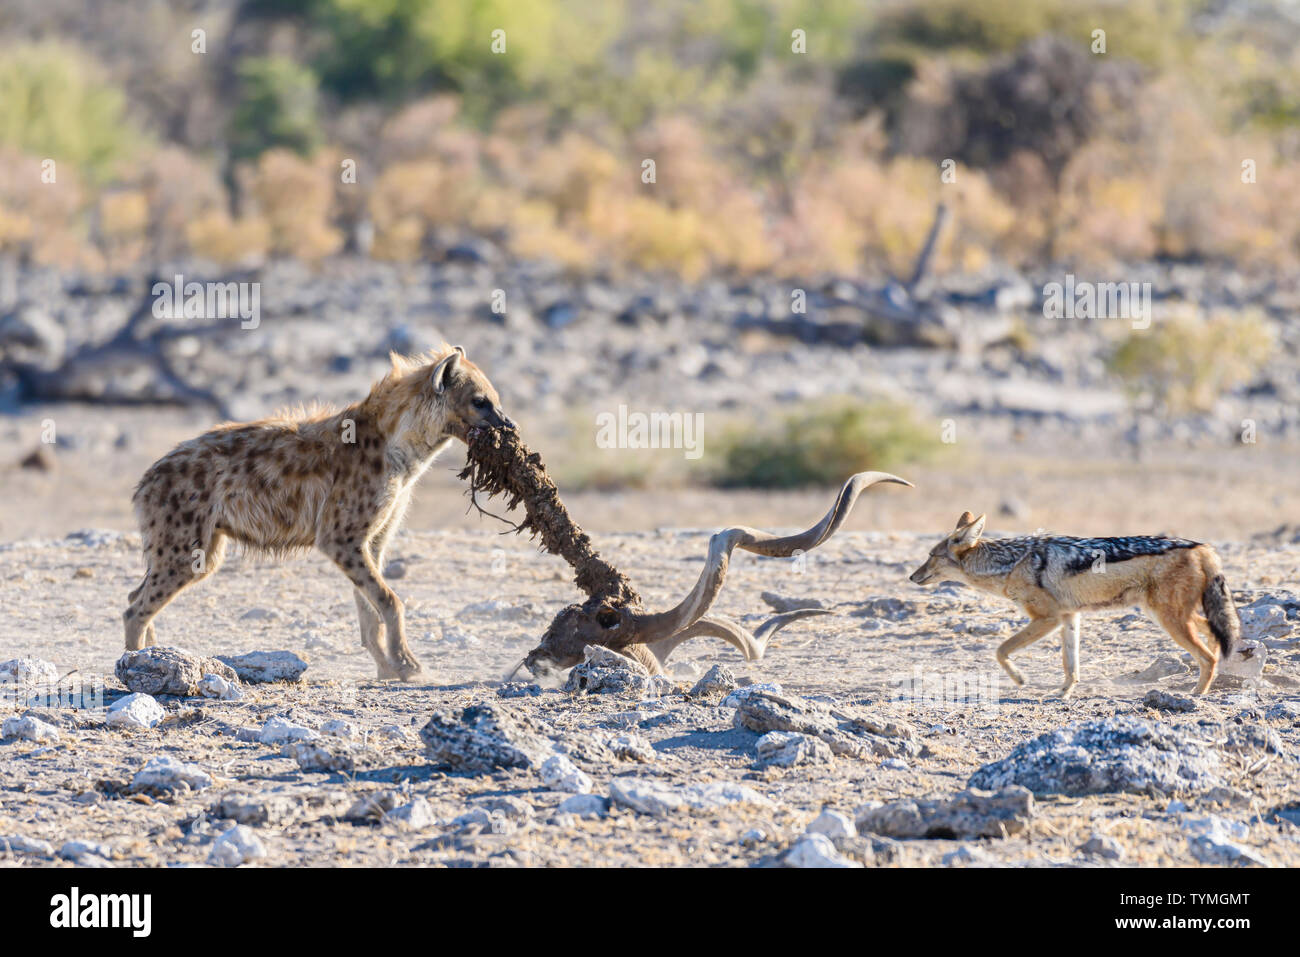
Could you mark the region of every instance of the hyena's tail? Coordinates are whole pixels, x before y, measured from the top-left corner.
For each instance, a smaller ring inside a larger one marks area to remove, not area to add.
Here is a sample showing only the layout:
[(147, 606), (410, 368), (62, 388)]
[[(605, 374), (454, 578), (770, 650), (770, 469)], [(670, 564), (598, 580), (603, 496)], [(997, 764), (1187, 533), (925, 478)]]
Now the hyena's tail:
[(1220, 660), (1226, 659), (1232, 652), (1240, 637), (1240, 619), (1233, 599), (1227, 588), (1223, 574), (1215, 574), (1203, 590), (1202, 603), (1204, 612), (1208, 620), (1211, 631), (1217, 640), (1221, 649)]

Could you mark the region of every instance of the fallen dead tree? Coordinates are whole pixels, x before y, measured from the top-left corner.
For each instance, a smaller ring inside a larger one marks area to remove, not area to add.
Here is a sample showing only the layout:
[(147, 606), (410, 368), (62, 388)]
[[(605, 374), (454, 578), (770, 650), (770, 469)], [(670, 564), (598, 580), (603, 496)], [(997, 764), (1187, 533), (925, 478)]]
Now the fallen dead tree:
[(588, 597), (584, 602), (567, 606), (555, 617), (538, 646), (520, 663), (535, 674), (571, 667), (581, 661), (586, 645), (604, 646), (635, 658), (657, 675), (674, 649), (693, 636), (716, 636), (736, 646), (749, 661), (762, 658), (769, 638), (784, 625), (801, 618), (828, 613), (825, 609), (801, 609), (774, 616), (752, 632), (730, 618), (708, 614), (722, 589), (731, 555), (735, 548), (770, 557), (787, 557), (816, 548), (842, 526), (861, 491), (879, 483), (912, 484), (883, 472), (861, 472), (847, 479), (831, 509), (818, 523), (802, 532), (784, 537), (739, 525), (725, 529), (711, 537), (704, 570), (692, 591), (673, 608), (663, 612), (649, 612), (626, 576), (598, 555), (589, 538), (570, 517), (540, 457), (523, 445), (517, 431), (473, 430), (467, 438), (467, 464), (459, 476), (469, 482), (471, 499), (477, 507), (477, 493), (505, 497), (507, 513), (522, 504), (527, 515), (514, 529), (540, 539), (542, 549), (562, 557), (575, 569), (575, 583)]

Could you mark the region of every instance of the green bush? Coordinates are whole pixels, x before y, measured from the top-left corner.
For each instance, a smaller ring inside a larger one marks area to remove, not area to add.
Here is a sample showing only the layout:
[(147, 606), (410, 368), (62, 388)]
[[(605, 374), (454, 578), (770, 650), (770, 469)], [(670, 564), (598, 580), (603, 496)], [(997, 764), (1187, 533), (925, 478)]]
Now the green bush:
[[(553, 0), (317, 0), (310, 2), (276, 3), (262, 2), (267, 12), (304, 16), (320, 43), (313, 60), (325, 88), (343, 100), (374, 99), (398, 102), (431, 90), (456, 90), (465, 98), (470, 113), (483, 116), (488, 110), (561, 89), (600, 61), (622, 22), (623, 7), (613, 4), (586, 5)], [(491, 49), (495, 30), (505, 30), (506, 53), (500, 55)]]
[(789, 488), (840, 483), (851, 473), (867, 470), (889, 470), (931, 458), (941, 447), (938, 432), (918, 422), (908, 408), (891, 403), (843, 399), (806, 404), (770, 428), (755, 433), (751, 428), (727, 432), (721, 440), (721, 465), (714, 477), (715, 484), (725, 487)]
[(118, 165), (141, 145), (142, 135), (126, 118), (124, 94), (116, 87), (104, 81), (82, 51), (52, 43), (19, 45), (0, 51), (0, 145), (7, 145), (33, 156), (69, 163), (92, 183), (99, 184), (110, 179)]
[(1205, 320), (1177, 319), (1153, 324), (1149, 329), (1132, 331), (1118, 346), (1109, 360), (1110, 369), (1120, 378), (1135, 402), (1151, 401), (1170, 414), (1209, 410), (1222, 394), (1251, 380), (1274, 350), (1274, 340), (1267, 321), (1254, 312), (1238, 314), (1220, 314)]
[(257, 156), (269, 149), (281, 147), (306, 155), (314, 151), (322, 141), (319, 114), (317, 79), (311, 70), (283, 57), (245, 58), (239, 63), (238, 72), (241, 88), (240, 98), (232, 117), (231, 141), (234, 157), (243, 159)]

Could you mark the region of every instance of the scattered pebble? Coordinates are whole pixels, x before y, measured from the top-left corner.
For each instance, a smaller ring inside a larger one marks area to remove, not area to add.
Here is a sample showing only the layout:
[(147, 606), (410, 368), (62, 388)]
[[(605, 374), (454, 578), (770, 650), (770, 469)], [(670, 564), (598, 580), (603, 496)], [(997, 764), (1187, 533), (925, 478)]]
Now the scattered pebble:
[(811, 833), (804, 835), (786, 852), (781, 861), (785, 866), (795, 868), (859, 868), (863, 865), (846, 857), (838, 851), (832, 841), (823, 834)]
[(602, 818), (606, 816), (608, 811), (608, 801), (600, 796), (584, 793), (578, 793), (562, 801), (555, 811), (560, 814), (574, 815), (579, 818)]
[(105, 722), (109, 727), (126, 730), (147, 730), (155, 727), (165, 719), (166, 713), (152, 696), (142, 693), (135, 693), (120, 698), (109, 707), (106, 713)]
[(284, 744), (295, 741), (315, 741), (319, 736), (318, 732), (304, 726), (296, 724), (282, 717), (273, 717), (266, 722), (258, 735), (258, 741), (263, 744)]
[(557, 754), (547, 759), (540, 767), (540, 774), (543, 784), (550, 789), (578, 795), (588, 795), (593, 787), (593, 783), (590, 777), (565, 756)]
[(610, 797), (612, 802), (641, 813), (661, 817), (684, 810), (709, 810), (740, 803), (764, 807), (772, 807), (772, 802), (748, 786), (727, 782), (710, 782), (705, 784), (675, 785), (656, 779), (628, 777), (616, 777), (610, 783)]
[(267, 857), (267, 851), (258, 836), (246, 825), (236, 825), (223, 833), (213, 842), (208, 858), (208, 864), (219, 867), (235, 867)]
[(147, 793), (154, 794), (163, 792), (201, 790), (211, 786), (213, 782), (212, 777), (197, 766), (179, 761), (169, 756), (161, 756), (152, 759), (134, 775), (130, 787), (131, 793)]
[(198, 693), (204, 697), (220, 700), (236, 700), (244, 696), (238, 685), (217, 674), (204, 674), (198, 685)]
[(232, 683), (238, 684), (238, 676), (229, 666), (215, 659), (192, 654), (176, 647), (154, 646), (135, 651), (127, 651), (117, 661), (115, 667), (116, 676), (130, 691), (153, 695), (196, 696), (200, 694), (199, 684), (207, 674), (217, 675)]
[(829, 838), (850, 837), (856, 837), (858, 832), (854, 823), (848, 816), (834, 810), (824, 809), (814, 820), (807, 825), (806, 832), (825, 835)]
[(1087, 856), (1119, 861), (1124, 859), (1126, 855), (1123, 845), (1117, 840), (1111, 836), (1094, 834), (1077, 849)]
[(298, 682), (309, 666), (308, 662), (290, 651), (254, 651), (238, 656), (218, 656), (218, 660), (224, 663), (237, 674), (239, 680), (246, 683)]
[(59, 729), (33, 716), (27, 715), (20, 717), (11, 717), (6, 719), (0, 727), (0, 737), (7, 739), (20, 739), (42, 744), (49, 744), (58, 742), (61, 736)]

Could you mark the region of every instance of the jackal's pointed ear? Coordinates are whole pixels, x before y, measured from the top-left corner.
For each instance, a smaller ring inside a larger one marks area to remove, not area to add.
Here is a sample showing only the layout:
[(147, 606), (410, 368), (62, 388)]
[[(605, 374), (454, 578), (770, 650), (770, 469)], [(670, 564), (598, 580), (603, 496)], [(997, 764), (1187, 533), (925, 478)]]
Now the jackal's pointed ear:
[(957, 522), (954, 530), (959, 530), (969, 525), (974, 521), (975, 517), (970, 511), (964, 511)]
[(982, 515), (973, 519), (963, 527), (958, 529), (955, 535), (954, 545), (962, 546), (971, 546), (978, 542), (985, 526), (986, 516)]
[(439, 361), (431, 373), (431, 380), (432, 388), (435, 394), (442, 394), (456, 374), (461, 359), (463, 355), (463, 349), (455, 347), (451, 353)]

